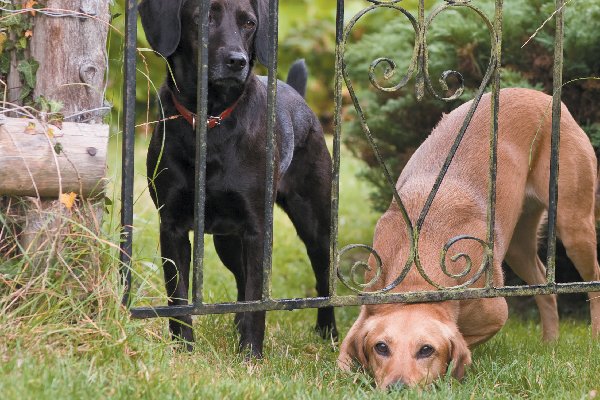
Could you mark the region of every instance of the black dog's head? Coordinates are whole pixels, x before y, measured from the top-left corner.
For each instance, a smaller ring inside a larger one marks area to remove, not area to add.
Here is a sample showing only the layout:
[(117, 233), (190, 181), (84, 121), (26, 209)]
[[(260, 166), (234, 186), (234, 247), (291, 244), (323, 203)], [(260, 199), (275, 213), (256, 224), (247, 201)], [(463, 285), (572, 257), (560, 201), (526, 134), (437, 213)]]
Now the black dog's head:
[[(211, 0), (209, 16), (209, 45), (208, 80), (213, 85), (229, 87), (243, 85), (249, 75), (255, 58), (263, 64), (267, 64), (267, 55), (268, 7), (267, 0)], [(197, 70), (198, 50), (198, 25), (200, 21), (200, 0), (143, 0), (139, 6), (139, 11), (146, 36), (152, 48), (170, 60), (176, 79), (183, 76), (194, 76)]]

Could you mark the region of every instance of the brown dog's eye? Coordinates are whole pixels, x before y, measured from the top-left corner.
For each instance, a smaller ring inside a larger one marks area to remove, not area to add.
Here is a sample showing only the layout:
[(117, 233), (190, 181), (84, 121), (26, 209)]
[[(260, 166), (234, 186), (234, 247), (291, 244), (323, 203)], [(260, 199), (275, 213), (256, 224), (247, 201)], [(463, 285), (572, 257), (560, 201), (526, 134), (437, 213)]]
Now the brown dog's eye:
[(423, 345), (419, 350), (417, 354), (417, 358), (427, 358), (431, 356), (434, 352), (435, 350), (432, 346), (428, 345)]
[(376, 352), (380, 355), (383, 356), (389, 356), (390, 352), (389, 348), (386, 343), (382, 342), (378, 342), (374, 347)]

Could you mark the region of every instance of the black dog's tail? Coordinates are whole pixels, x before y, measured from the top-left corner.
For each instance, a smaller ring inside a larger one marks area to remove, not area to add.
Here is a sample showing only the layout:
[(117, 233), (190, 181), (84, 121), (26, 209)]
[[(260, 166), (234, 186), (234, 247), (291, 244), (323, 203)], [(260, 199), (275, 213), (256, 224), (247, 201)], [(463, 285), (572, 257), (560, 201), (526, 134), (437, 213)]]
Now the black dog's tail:
[(288, 71), (288, 75), (286, 83), (293, 88), (303, 97), (305, 97), (308, 75), (308, 71), (304, 59), (299, 59), (294, 62)]

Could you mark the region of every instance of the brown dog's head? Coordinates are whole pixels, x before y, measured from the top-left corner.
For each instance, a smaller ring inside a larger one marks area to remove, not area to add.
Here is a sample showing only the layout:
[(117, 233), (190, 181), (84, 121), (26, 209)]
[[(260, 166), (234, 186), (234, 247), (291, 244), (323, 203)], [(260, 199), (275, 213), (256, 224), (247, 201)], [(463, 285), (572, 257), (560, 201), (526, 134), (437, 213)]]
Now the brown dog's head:
[(455, 324), (445, 317), (435, 304), (414, 304), (416, 305), (372, 306), (364, 306), (359, 317), (342, 343), (337, 365), (344, 370), (350, 370), (355, 361), (374, 376), (377, 386), (386, 389), (404, 386), (424, 386), (446, 374), (450, 367), (455, 378), (462, 379), (465, 373), (465, 369), (471, 362), (471, 354), (464, 339)]
[[(209, 13), (208, 78), (212, 84), (227, 86), (243, 84), (249, 75), (254, 59), (266, 65), (268, 58), (268, 7), (267, 0), (211, 0)], [(143, 0), (139, 6), (139, 11), (146, 36), (152, 48), (165, 57), (173, 58), (174, 75), (184, 75), (178, 68), (185, 68), (192, 71), (191, 76), (196, 79), (198, 52), (198, 26), (200, 22), (200, 0)]]

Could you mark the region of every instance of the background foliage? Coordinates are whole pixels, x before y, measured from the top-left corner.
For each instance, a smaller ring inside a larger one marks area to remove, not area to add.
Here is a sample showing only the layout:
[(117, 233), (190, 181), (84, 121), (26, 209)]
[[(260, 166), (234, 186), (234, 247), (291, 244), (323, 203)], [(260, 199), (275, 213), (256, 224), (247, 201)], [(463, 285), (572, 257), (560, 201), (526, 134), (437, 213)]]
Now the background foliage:
[(39, 66), (38, 62), (30, 57), (27, 50), (32, 33), (33, 25), (33, 17), (31, 13), (13, 13), (9, 11), (21, 10), (24, 7), (20, 4), (11, 1), (10, 3), (1, 5), (6, 11), (0, 11), (0, 78), (3, 84), (2, 93), (11, 88), (7, 88), (6, 83), (11, 66), (11, 62), (16, 66), (21, 82), (18, 99), (26, 104), (31, 104), (36, 80), (36, 73)]
[[(383, 26), (367, 22), (361, 26), (365, 34), (354, 35), (357, 40), (348, 48), (347, 61), (351, 78), (373, 134), (390, 170), (397, 177), (412, 153), (426, 137), (444, 113), (471, 99), (488, 66), (490, 50), (490, 34), (478, 15), (462, 6), (444, 12), (433, 22), (427, 37), (430, 54), (429, 71), (433, 81), (445, 70), (453, 69), (463, 73), (467, 90), (460, 99), (450, 103), (439, 101), (427, 95), (420, 103), (416, 101), (412, 81), (403, 89), (393, 93), (383, 93), (372, 87), (368, 80), (368, 65), (378, 57), (390, 57), (399, 64), (396, 79), (406, 71), (414, 43), (414, 32), (409, 22), (403, 17), (393, 19)], [(554, 3), (540, 0), (505, 0), (504, 4), (503, 35), (502, 86), (534, 87), (551, 94), (554, 38), (554, 20), (550, 21), (528, 45), (520, 48), (554, 10)], [(600, 76), (600, 4), (594, 0), (580, 0), (568, 3), (566, 13), (564, 82), (584, 77)], [(600, 97), (600, 80), (588, 79), (565, 84), (563, 99), (577, 120), (591, 137), (595, 145), (600, 145), (600, 110), (595, 99)], [(370, 199), (377, 210), (387, 209), (391, 193), (357, 120), (353, 118), (344, 126), (345, 144), (367, 165), (360, 175), (373, 183), (375, 188)], [(476, 6), (484, 10), (489, 17), (493, 18), (493, 2), (477, 2)]]

